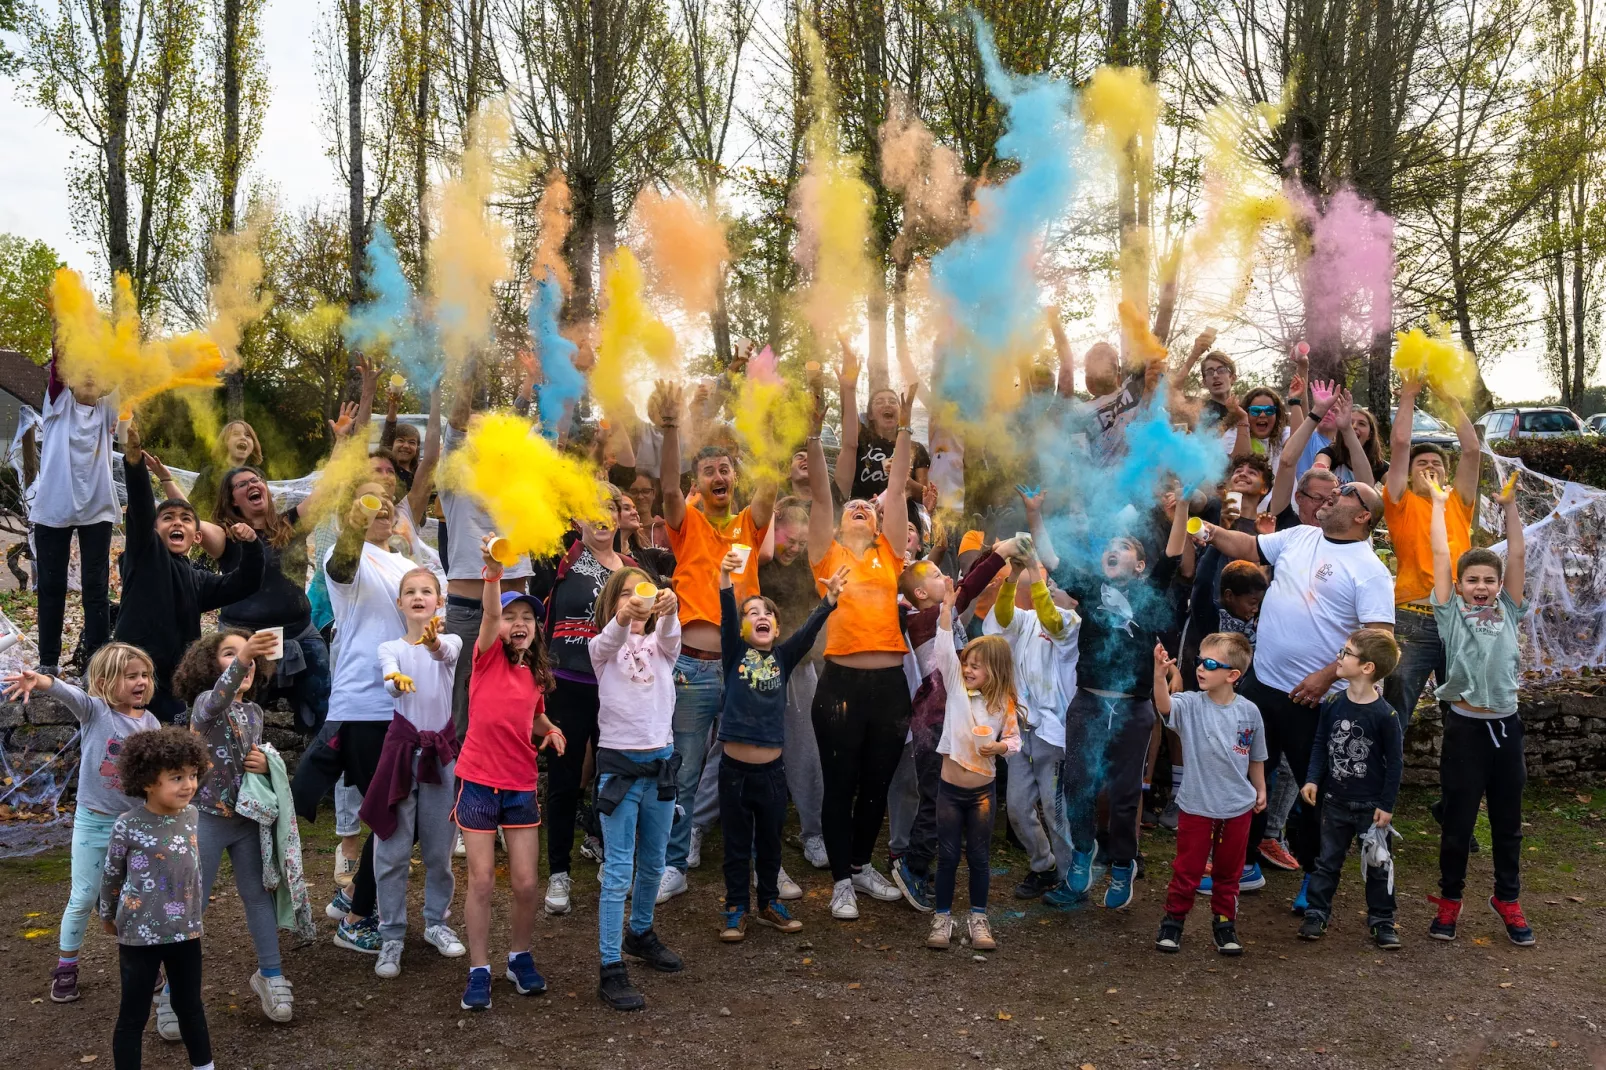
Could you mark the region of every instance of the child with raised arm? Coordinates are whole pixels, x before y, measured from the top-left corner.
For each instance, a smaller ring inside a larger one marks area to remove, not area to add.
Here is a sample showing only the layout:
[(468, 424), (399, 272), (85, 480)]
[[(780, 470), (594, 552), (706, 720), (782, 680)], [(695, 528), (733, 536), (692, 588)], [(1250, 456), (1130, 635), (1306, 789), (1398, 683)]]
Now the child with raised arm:
[(1444, 808), (1440, 850), (1440, 897), (1430, 897), (1438, 909), (1429, 934), (1436, 939), (1453, 941), (1462, 904), (1468, 853), (1481, 800), (1486, 800), (1491, 832), (1495, 890), (1488, 903), (1500, 917), (1513, 944), (1530, 947), (1537, 941), (1520, 907), (1521, 805), (1525, 782), (1524, 733), (1517, 705), (1520, 658), (1517, 625), (1526, 612), (1524, 533), (1511, 481), (1494, 501), (1504, 507), (1507, 538), (1506, 561), (1489, 549), (1469, 549), (1455, 565), (1459, 580), (1452, 585), (1450, 544), (1446, 521), (1446, 504), (1453, 491), (1430, 483), (1433, 504), (1431, 530), (1434, 570), (1433, 611), (1446, 652), (1447, 675), (1435, 697), (1451, 706), (1445, 718), (1440, 773)]
[(850, 570), (844, 565), (827, 580), (825, 596), (800, 628), (778, 645), (778, 611), (773, 601), (762, 595), (748, 595), (738, 606), (731, 575), (745, 564), (741, 553), (733, 550), (720, 563), (721, 653), (724, 671), (724, 704), (719, 723), (719, 738), (724, 748), (719, 771), (720, 814), (724, 845), (725, 907), (721, 940), (734, 943), (745, 937), (749, 916), (750, 857), (756, 855), (757, 923), (791, 934), (803, 927), (780, 902), (778, 882), (787, 798), (785, 770), (782, 758), (787, 685), (791, 672), (809, 651), (835, 605)]
[(452, 816), (464, 834), (469, 885), (464, 912), (471, 960), (469, 978), (459, 1005), (465, 1010), (483, 1011), (491, 1008), (489, 941), (491, 900), (495, 884), (496, 832), (503, 831), (513, 895), (511, 947), (523, 949), (508, 952), (505, 973), (519, 995), (544, 994), (547, 985), (533, 962), (531, 946), (537, 902), (540, 809), (537, 804), (538, 746), (562, 754), (566, 737), (545, 717), (545, 695), (554, 684), (538, 622), (541, 613), (532, 595), (501, 591), (502, 567), (490, 550), (495, 535), (482, 537), (482, 613), (469, 682), (468, 727), (457, 761), (458, 794)]
[(161, 723), (144, 708), (154, 693), (154, 664), (143, 651), (120, 642), (101, 646), (87, 668), (87, 692), (46, 674), (27, 671), (5, 677), (7, 701), (21, 698), (25, 704), (33, 691), (48, 691), (70, 709), (80, 726), (80, 762), (72, 841), (69, 901), (61, 920), (58, 964), (52, 971), (51, 1000), (60, 1003), (78, 1000), (78, 955), (98, 889), (100, 868), (117, 816), (140, 803), (138, 797), (123, 791), (116, 761), (130, 735), (159, 728)]
[(467, 950), (446, 922), (455, 888), (451, 857), (456, 833), (452, 822), (457, 742), (452, 720), (452, 689), (462, 638), (442, 632), (443, 590), (438, 574), (420, 567), (402, 576), (396, 603), (406, 621), (407, 635), (378, 645), (379, 670), (397, 707), (380, 752), (379, 766), (365, 794), (360, 814), (375, 833), (374, 864), (381, 947), (374, 973), (383, 978), (398, 977), (407, 923), (407, 887), (415, 837), (425, 869), (424, 939), (445, 957), (461, 957)]
[[(588, 652), (598, 683), (598, 721), (596, 805), (604, 831), (604, 845), (599, 912), (599, 998), (616, 1011), (643, 1010), (646, 999), (630, 981), (622, 955), (628, 953), (659, 972), (672, 973), (684, 968), (681, 957), (663, 945), (653, 927), (657, 891), (663, 874), (675, 808), (680, 757), (674, 750), (672, 728), (675, 704), (674, 672), (682, 648), (677, 598), (670, 588), (657, 589), (644, 570), (629, 565), (613, 572), (594, 604), (595, 635), (588, 641)], [(634, 892), (629, 927), (625, 928), (624, 904), (634, 879)]]
[(143, 1034), (151, 1012), (151, 994), (160, 973), (166, 972), (173, 1010), (193, 1070), (213, 1070), (210, 1039), (202, 999), (202, 915), (206, 898), (201, 886), (197, 810), (191, 804), (208, 763), (203, 742), (182, 728), (168, 727), (133, 735), (116, 759), (121, 782), (145, 801), (121, 814), (114, 823), (100, 872), (98, 912), (106, 932), (118, 939), (122, 994), (112, 1040), (115, 1070), (140, 1070)]
[[(203, 911), (227, 851), (259, 966), (248, 982), (269, 1020), (288, 1023), (294, 1014), (291, 983), (283, 976), (275, 895), (264, 886), (260, 823), (236, 813), (244, 773), (266, 773), (269, 765), (261, 748), (265, 713), (255, 699), (255, 685), (268, 678), (278, 638), (274, 632), (226, 629), (204, 636), (190, 645), (174, 674), (173, 689), (178, 698), (191, 706), (190, 729), (205, 742), (210, 767), (202, 777), (194, 800), (198, 815)], [(175, 1024), (162, 1030), (167, 1039), (177, 1039)], [(166, 1024), (159, 1016), (159, 1030)]]
[[(1379, 628), (1363, 628), (1350, 635), (1336, 657), (1337, 677), (1348, 685), (1323, 701), (1301, 796), (1306, 806), (1317, 807), (1320, 792), (1320, 852), (1307, 889), (1307, 907), (1298, 934), (1301, 939), (1319, 940), (1328, 926), (1332, 900), (1350, 845), (1370, 827), (1390, 828), (1402, 772), (1402, 728), (1394, 708), (1382, 697), (1381, 683), (1398, 664), (1400, 652), (1391, 633)], [(1387, 871), (1363, 864), (1369, 929), (1378, 948), (1398, 951), (1400, 943), (1395, 923), (1395, 899)]]
[[(1037, 898), (1056, 887), (1069, 867), (1071, 847), (1060, 796), (1060, 772), (1063, 764), (1065, 736), (1064, 712), (1075, 693), (1080, 617), (1072, 610), (1069, 596), (1048, 588), (1039, 561), (1033, 555), (1027, 562), (1012, 564), (1009, 575), (1000, 587), (994, 607), (983, 622), (984, 635), (1002, 635), (1010, 646), (1020, 700), (1025, 712), (1021, 750), (1007, 755), (1007, 813), (1011, 825), (1029, 856), (1029, 876), (1014, 889), (1017, 899)], [(1039, 806), (1049, 826), (1046, 832), (1038, 816)]]
[(1189, 761), (1189, 773), (1178, 789), (1177, 851), (1155, 947), (1171, 954), (1180, 949), (1184, 924), (1212, 855), (1215, 859), (1211, 897), (1214, 942), (1218, 953), (1235, 957), (1244, 951), (1235, 929), (1241, 872), (1239, 862), (1247, 847), (1252, 817), (1266, 806), (1264, 764), (1268, 753), (1259, 708), (1236, 693), (1235, 686), (1249, 668), (1253, 653), (1247, 637), (1233, 631), (1209, 634), (1200, 644), (1195, 672), (1199, 690), (1173, 693), (1182, 684), (1175, 664), (1158, 642), (1154, 650), (1154, 702), (1157, 713), (1177, 732)]
[[(933, 919), (926, 947), (945, 950), (950, 946), (954, 927), (951, 913), (960, 854), (965, 854), (969, 876), (968, 936), (973, 949), (990, 950), (997, 946), (985, 914), (990, 884), (990, 847), (994, 827), (996, 758), (1020, 751), (1019, 706), (1009, 645), (1001, 636), (985, 636), (970, 643), (961, 656), (950, 642), (937, 642), (933, 654), (946, 689), (945, 717), (937, 750), (943, 757), (936, 812), (938, 850)], [(944, 595), (938, 633), (951, 632), (957, 589), (950, 588)]]

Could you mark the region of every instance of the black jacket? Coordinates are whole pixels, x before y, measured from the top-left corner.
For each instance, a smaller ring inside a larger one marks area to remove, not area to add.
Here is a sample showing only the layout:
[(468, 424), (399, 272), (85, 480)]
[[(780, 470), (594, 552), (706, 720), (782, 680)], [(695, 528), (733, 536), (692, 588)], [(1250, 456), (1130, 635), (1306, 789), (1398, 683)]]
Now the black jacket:
[(123, 589), (114, 638), (145, 650), (154, 662), (158, 687), (166, 690), (188, 644), (201, 637), (201, 614), (248, 597), (258, 590), (263, 581), (264, 557), (261, 542), (242, 543), (239, 566), (232, 572), (215, 573), (193, 564), (186, 556), (170, 552), (155, 530), (156, 504), (149, 474), (143, 460), (134, 465), (124, 460), (128, 504), (125, 526), (125, 548), (122, 561)]

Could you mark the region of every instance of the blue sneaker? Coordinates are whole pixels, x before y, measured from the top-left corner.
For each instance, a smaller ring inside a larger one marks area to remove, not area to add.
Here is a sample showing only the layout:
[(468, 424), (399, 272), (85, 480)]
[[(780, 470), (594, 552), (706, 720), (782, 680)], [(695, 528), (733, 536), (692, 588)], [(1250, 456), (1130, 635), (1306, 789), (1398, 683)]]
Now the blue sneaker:
[(1125, 909), (1131, 903), (1134, 893), (1133, 884), (1135, 873), (1135, 863), (1129, 863), (1125, 865), (1111, 865), (1110, 870), (1110, 878), (1104, 901), (1105, 908), (1115, 910)]
[(361, 918), (355, 923), (341, 922), (334, 936), (334, 941), (338, 946), (361, 953), (378, 955), (383, 947), (376, 917)]
[(1085, 852), (1073, 848), (1071, 854), (1071, 863), (1065, 883), (1070, 892), (1079, 898), (1086, 897), (1094, 881), (1094, 857), (1092, 852)]
[(1240, 892), (1252, 892), (1262, 890), (1267, 883), (1259, 864), (1255, 863), (1247, 866), (1243, 869), (1240, 880)]
[(1087, 899), (1085, 892), (1079, 893), (1072, 889), (1067, 878), (1041, 897), (1043, 903), (1057, 909), (1066, 910), (1073, 909)]
[(536, 968), (531, 953), (527, 951), (508, 956), (506, 978), (513, 983), (518, 995), (540, 995), (545, 993), (547, 986), (545, 980)]
[(460, 1008), (464, 1010), (481, 1011), (491, 1009), (491, 974), (488, 967), (478, 967), (470, 970), (468, 982), (460, 1002)]
[(904, 858), (900, 858), (891, 869), (892, 879), (908, 903), (921, 913), (931, 913), (934, 909), (928, 882), (925, 878), (915, 873)]
[(1293, 901), (1292, 906), (1292, 913), (1299, 915), (1304, 915), (1308, 906), (1308, 889), (1310, 881), (1310, 874), (1305, 874), (1299, 891)]
[(348, 914), (352, 912), (352, 901), (347, 889), (338, 889), (335, 897), (325, 908), (326, 917), (337, 922), (343, 922)]

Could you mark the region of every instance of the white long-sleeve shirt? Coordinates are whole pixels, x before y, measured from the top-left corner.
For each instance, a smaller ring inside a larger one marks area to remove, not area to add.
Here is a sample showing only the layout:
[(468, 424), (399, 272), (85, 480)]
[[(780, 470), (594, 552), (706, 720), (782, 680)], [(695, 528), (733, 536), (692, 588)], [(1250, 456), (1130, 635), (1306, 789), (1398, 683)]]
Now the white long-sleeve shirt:
[(671, 744), (675, 697), (673, 671), (681, 650), (681, 630), (677, 615), (658, 617), (653, 633), (636, 635), (613, 618), (589, 641), (588, 651), (598, 683), (598, 747), (619, 750), (655, 750)]
[[(451, 722), (454, 669), (462, 648), (462, 638), (449, 634), (439, 634), (437, 650), (432, 651), (426, 646), (413, 644), (405, 638), (390, 640), (378, 645), (378, 658), (385, 689), (395, 702), (395, 708), (421, 732), (442, 730)], [(415, 691), (400, 693), (390, 675), (399, 673), (412, 679)]]
[[(1003, 742), (1009, 752), (1018, 752), (1022, 746), (1015, 703), (1003, 713), (989, 711), (982, 696), (968, 692), (962, 676), (959, 654), (949, 642), (934, 643), (934, 660), (945, 684), (946, 702), (942, 733), (936, 749), (970, 772), (991, 778), (996, 775), (996, 756), (980, 754), (979, 744), (983, 742)], [(979, 726), (991, 730), (985, 735), (979, 735), (974, 731)]]

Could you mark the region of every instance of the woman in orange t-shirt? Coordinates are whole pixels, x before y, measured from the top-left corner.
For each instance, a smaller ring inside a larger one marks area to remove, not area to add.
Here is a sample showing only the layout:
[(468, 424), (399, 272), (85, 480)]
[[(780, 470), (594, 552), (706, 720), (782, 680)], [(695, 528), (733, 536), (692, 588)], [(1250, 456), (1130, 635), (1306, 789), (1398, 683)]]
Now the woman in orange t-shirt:
[[(846, 502), (836, 531), (829, 509), (811, 510), (808, 545), (810, 565), (823, 593), (825, 581), (844, 565), (850, 573), (828, 625), (825, 661), (811, 709), (824, 782), (822, 829), (834, 884), (831, 912), (838, 919), (858, 918), (856, 888), (887, 902), (902, 897), (896, 886), (869, 863), (885, 815), (889, 785), (898, 765), (912, 712), (911, 697), (902, 666), (907, 647), (900, 625), (896, 586), (902, 570), (907, 516), (906, 486), (912, 456), (911, 416), (915, 390), (912, 385), (902, 399), (899, 424), (879, 525), (874, 504), (861, 498)], [(830, 502), (829, 475), (819, 433), (824, 400), (817, 398), (814, 430), (807, 443), (812, 497), (817, 502)], [(896, 545), (888, 540), (886, 532), (896, 533)]]

